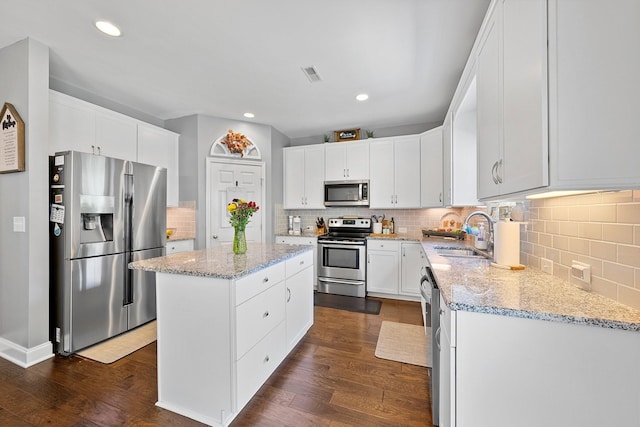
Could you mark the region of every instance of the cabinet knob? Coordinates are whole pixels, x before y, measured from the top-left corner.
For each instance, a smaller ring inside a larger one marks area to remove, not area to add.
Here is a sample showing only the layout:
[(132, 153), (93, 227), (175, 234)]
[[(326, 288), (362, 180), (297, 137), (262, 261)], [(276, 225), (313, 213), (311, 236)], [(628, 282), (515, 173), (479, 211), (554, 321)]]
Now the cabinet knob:
[(264, 363), (268, 363), (270, 360), (269, 355), (266, 355), (264, 359)]
[(263, 314), (263, 318), (267, 318), (269, 316), (269, 312), (268, 310)]
[(304, 265), (304, 260), (303, 260), (301, 261), (300, 261), (299, 265)]
[(218, 239), (218, 235), (213, 235), (212, 238), (214, 239)]
[(268, 276), (267, 278), (266, 276), (263, 280), (264, 283), (267, 283), (269, 280)]

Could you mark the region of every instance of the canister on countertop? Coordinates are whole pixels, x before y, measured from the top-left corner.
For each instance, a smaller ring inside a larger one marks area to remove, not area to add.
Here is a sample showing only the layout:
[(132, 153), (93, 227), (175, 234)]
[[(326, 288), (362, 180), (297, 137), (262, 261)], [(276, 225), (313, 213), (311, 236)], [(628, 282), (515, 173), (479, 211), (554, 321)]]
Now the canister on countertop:
[(294, 233), (294, 217), (291, 215), (289, 215), (288, 218), (288, 233), (289, 235), (293, 235)]
[(296, 235), (301, 235), (301, 220), (300, 216), (294, 216), (293, 219), (293, 234)]

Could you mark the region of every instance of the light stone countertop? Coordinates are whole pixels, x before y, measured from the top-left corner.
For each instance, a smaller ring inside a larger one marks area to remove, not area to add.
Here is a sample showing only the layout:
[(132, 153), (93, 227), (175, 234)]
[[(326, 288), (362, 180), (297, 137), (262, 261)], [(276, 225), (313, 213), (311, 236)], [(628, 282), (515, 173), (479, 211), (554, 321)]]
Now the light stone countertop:
[(308, 251), (312, 250), (311, 246), (300, 245), (302, 246), (277, 244), (247, 243), (248, 248), (246, 254), (236, 255), (232, 252), (232, 245), (224, 245), (209, 249), (182, 252), (165, 256), (137, 261), (129, 264), (129, 268), (140, 270), (165, 273), (228, 279), (237, 279)]
[(524, 270), (507, 270), (491, 266), (491, 260), (480, 258), (444, 257), (436, 253), (435, 246), (457, 247), (467, 246), (464, 242), (430, 239), (422, 239), (422, 244), (431, 265), (445, 302), (451, 309), (567, 323), (580, 324), (633, 331), (640, 331), (640, 311), (636, 310), (610, 299), (594, 293), (584, 291), (565, 281), (536, 269), (526, 267)]

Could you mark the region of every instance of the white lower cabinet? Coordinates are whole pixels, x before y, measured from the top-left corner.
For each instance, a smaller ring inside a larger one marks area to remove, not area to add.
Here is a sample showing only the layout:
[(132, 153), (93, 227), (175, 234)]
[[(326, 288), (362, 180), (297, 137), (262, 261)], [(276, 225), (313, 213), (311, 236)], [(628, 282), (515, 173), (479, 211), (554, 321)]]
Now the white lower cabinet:
[(287, 352), (291, 351), (306, 333), (313, 323), (313, 295), (315, 280), (313, 264), (312, 253), (308, 253), (301, 257), (297, 257), (287, 261), (286, 266), (287, 275), (286, 284), (285, 306), (286, 312), (286, 346)]
[(427, 262), (421, 243), (388, 239), (368, 239), (367, 244), (367, 293), (372, 295), (377, 294), (388, 297), (414, 300), (420, 296), (419, 287), (423, 269)]
[(640, 342), (638, 332), (595, 326), (464, 311), (450, 311), (441, 299), (440, 372), (440, 426), (474, 427), (479, 426), (504, 427), (575, 426), (585, 427), (616, 426), (636, 426), (640, 417), (638, 398), (640, 394), (640, 370), (636, 367), (640, 356)]
[(426, 267), (428, 263), (426, 256), (420, 243), (414, 242), (403, 242), (401, 245), (401, 269), (400, 294), (405, 295), (420, 296), (420, 282), (422, 277), (426, 272)]
[(376, 293), (397, 295), (399, 291), (399, 255), (400, 245), (399, 241), (370, 239), (367, 243), (367, 280), (366, 284), (368, 293)]
[(157, 273), (158, 349), (158, 406), (213, 426), (228, 426), (293, 348), (304, 336), (313, 323), (313, 253), (308, 251), (238, 279), (226, 279)]
[(167, 241), (165, 247), (165, 253), (166, 255), (170, 254), (175, 253), (194, 250), (194, 239), (188, 239), (186, 240)]

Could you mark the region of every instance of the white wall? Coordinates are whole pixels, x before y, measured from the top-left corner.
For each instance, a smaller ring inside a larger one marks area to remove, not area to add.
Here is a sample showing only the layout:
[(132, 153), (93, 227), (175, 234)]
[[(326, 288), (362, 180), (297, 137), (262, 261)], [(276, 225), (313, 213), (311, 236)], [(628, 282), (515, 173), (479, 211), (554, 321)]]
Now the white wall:
[[(49, 337), (48, 196), (48, 113), (49, 51), (47, 47), (31, 39), (26, 39), (0, 49), (0, 101), (12, 103), (25, 123), (25, 171), (0, 175), (0, 193), (4, 202), (0, 205), (0, 356), (22, 366), (28, 366), (53, 355)], [(13, 232), (13, 217), (26, 217), (26, 233)]]
[[(199, 115), (185, 117), (166, 121), (167, 128), (180, 133), (180, 200), (196, 200), (196, 249), (202, 249), (206, 248), (206, 161), (213, 143), (220, 137), (226, 135), (229, 129), (244, 134), (258, 146), (266, 166), (266, 200), (261, 207), (266, 212), (265, 230), (267, 242), (272, 241), (274, 235), (273, 194), (274, 188), (282, 188), (282, 182), (274, 182), (272, 175), (273, 168), (272, 147), (272, 127), (264, 125), (241, 121)], [(276, 139), (281, 142), (282, 136)]]

